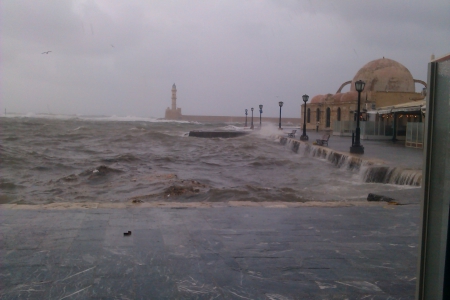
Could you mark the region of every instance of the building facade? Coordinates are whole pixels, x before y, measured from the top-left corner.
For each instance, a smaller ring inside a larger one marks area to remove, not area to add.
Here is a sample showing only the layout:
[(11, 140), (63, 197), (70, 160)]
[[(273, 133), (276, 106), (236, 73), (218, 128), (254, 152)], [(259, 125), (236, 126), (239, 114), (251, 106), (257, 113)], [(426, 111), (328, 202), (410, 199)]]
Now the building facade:
[[(409, 70), (401, 64), (393, 60), (382, 57), (383, 58), (372, 61), (363, 66), (356, 74), (352, 80), (344, 82), (339, 88), (335, 94), (315, 95), (306, 106), (306, 129), (333, 130), (333, 125), (335, 121), (355, 121), (357, 117), (357, 109), (358, 93), (355, 89), (355, 82), (361, 80), (365, 82), (365, 87), (361, 95), (360, 104), (360, 120), (369, 120), (370, 116), (365, 112), (378, 109), (377, 108), (409, 102), (424, 98), (420, 93), (415, 92), (415, 83), (423, 84), (426, 88), (426, 83), (420, 80), (414, 79)], [(341, 92), (344, 87), (350, 84), (350, 91), (343, 93)], [(301, 110), (301, 117), (304, 113), (305, 105), (303, 104)]]

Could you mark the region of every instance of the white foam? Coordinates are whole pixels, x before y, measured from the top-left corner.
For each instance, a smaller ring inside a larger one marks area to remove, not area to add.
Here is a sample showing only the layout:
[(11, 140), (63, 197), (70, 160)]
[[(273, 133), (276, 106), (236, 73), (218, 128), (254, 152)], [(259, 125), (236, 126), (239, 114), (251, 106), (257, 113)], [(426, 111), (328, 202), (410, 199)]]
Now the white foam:
[(131, 122), (135, 121), (155, 123), (190, 123), (199, 124), (198, 122), (194, 122), (179, 120), (168, 120), (157, 118), (151, 117), (125, 116), (120, 116), (114, 115), (110, 116), (100, 115), (76, 115), (54, 114), (37, 114), (33, 112), (29, 112), (25, 114), (12, 113), (8, 113), (5, 117), (12, 118), (37, 118), (48, 119), (69, 120), (74, 119), (90, 121), (100, 121)]

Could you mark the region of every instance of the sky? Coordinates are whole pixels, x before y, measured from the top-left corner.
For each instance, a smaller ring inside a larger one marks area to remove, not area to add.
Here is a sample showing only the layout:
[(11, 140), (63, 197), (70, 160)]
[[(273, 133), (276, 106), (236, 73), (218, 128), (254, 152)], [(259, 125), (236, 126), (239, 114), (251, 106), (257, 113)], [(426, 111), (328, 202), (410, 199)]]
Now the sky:
[(421, 1), (415, 0), (339, 1), (309, 0), (59, 0), (2, 0), (0, 6), (1, 71), (0, 94), (0, 112), (36, 113), (132, 116), (161, 118), (171, 103), (171, 89), (174, 82), (177, 87), (177, 104), (185, 115), (244, 115), (244, 110), (263, 104), (263, 116), (277, 117), (279, 110), (278, 101), (284, 101), (282, 112), (284, 117), (300, 117), (300, 107), (303, 95), (334, 93), (344, 81), (351, 80), (360, 68), (370, 61), (384, 57), (398, 61), (409, 69), (415, 79), (427, 81), (427, 67), (431, 54), (442, 56), (450, 52), (450, 0)]

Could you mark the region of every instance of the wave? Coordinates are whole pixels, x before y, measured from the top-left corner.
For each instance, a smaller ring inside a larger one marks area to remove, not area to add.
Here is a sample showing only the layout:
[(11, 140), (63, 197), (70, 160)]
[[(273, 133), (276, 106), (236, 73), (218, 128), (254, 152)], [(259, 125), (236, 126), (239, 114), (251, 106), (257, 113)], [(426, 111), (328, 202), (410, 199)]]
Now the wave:
[(104, 115), (89, 115), (67, 114), (53, 114), (39, 113), (29, 112), (25, 114), (15, 113), (9, 113), (3, 117), (12, 118), (37, 118), (46, 119), (69, 120), (99, 121), (125, 122), (131, 122), (138, 121), (152, 123), (186, 123), (201, 124), (197, 122), (186, 121), (182, 120), (169, 120), (158, 118), (152, 117), (148, 117), (130, 116), (132, 115), (124, 116), (120, 116), (114, 115), (110, 116)]
[(102, 162), (106, 162), (110, 163), (115, 162), (130, 162), (139, 161), (140, 159), (134, 155), (130, 153), (126, 153), (126, 154), (117, 155), (112, 157), (101, 159)]

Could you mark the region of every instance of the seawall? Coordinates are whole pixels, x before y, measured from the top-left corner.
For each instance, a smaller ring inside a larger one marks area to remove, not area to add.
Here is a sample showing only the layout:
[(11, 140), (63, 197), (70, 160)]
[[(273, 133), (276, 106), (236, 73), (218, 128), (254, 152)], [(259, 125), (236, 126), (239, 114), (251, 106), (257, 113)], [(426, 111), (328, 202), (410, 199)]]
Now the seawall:
[(420, 186), (422, 179), (422, 170), (410, 169), (398, 166), (389, 166), (383, 160), (367, 159), (348, 153), (337, 151), (330, 148), (310, 144), (310, 143), (290, 138), (280, 136), (276, 136), (280, 143), (291, 150), (296, 153), (301, 153), (305, 156), (315, 157), (320, 159), (324, 159), (333, 164), (339, 168), (346, 168), (355, 172), (359, 172), (364, 182), (371, 183), (369, 182), (380, 183), (416, 186)]
[[(185, 115), (181, 115), (178, 120), (197, 122), (228, 123), (245, 123), (245, 116), (219, 116)], [(281, 120), (282, 126), (300, 126), (301, 122), (301, 118), (282, 118)], [(268, 122), (278, 124), (280, 118), (272, 117), (262, 117), (262, 122)], [(259, 114), (257, 117), (255, 113), (253, 120), (255, 126), (259, 126)], [(247, 118), (247, 125), (250, 126), (251, 122), (251, 112)]]

